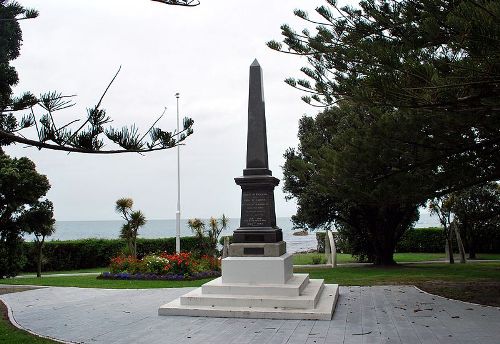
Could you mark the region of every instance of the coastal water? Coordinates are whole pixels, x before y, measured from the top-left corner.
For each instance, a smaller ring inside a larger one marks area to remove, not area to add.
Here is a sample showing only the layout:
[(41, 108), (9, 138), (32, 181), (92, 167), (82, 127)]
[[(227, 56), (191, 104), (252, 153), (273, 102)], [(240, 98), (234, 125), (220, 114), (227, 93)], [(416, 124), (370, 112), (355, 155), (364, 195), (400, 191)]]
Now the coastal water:
[[(56, 221), (56, 232), (48, 240), (73, 240), (85, 238), (105, 238), (107, 239), (118, 238), (121, 226), (123, 222), (119, 220), (114, 221)], [(292, 223), (290, 217), (278, 217), (277, 224), (283, 231), (284, 239), (287, 243), (287, 251), (292, 252), (297, 252), (315, 249), (317, 244), (315, 233), (313, 232), (306, 236), (294, 236)], [(143, 238), (154, 238), (175, 237), (175, 220), (149, 220), (145, 226), (140, 229), (139, 236)], [(420, 219), (415, 227), (424, 227), (437, 226), (438, 224), (435, 218), (429, 216), (426, 212), (422, 212)], [(239, 227), (239, 218), (231, 218), (227, 229), (220, 235), (230, 235), (235, 229)], [(187, 224), (187, 220), (181, 220), (181, 236), (189, 236), (193, 235)], [(30, 240), (29, 236), (25, 239)]]

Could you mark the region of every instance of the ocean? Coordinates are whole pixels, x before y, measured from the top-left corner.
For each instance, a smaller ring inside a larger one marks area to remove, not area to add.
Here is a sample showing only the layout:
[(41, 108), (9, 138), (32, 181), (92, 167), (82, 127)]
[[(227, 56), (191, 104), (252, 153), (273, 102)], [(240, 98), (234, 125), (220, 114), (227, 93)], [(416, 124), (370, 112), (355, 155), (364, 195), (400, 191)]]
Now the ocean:
[[(47, 240), (73, 240), (87, 238), (105, 238), (107, 239), (118, 238), (123, 221), (118, 220), (110, 221), (56, 221), (56, 232)], [(283, 231), (284, 240), (287, 242), (287, 252), (300, 252), (315, 249), (317, 245), (315, 233), (313, 232), (306, 236), (293, 236), (291, 217), (277, 217), (277, 224)], [(152, 238), (175, 237), (175, 220), (171, 219), (169, 220), (149, 220), (146, 225), (139, 230), (139, 237), (146, 238)], [(427, 212), (421, 212), (420, 219), (415, 227), (422, 227), (439, 226), (435, 217), (430, 217)], [(230, 218), (228, 228), (221, 235), (230, 235), (235, 229), (239, 227), (239, 218)], [(193, 235), (187, 224), (187, 219), (181, 220), (181, 236), (189, 236)], [(30, 240), (31, 239), (28, 235), (25, 239)]]

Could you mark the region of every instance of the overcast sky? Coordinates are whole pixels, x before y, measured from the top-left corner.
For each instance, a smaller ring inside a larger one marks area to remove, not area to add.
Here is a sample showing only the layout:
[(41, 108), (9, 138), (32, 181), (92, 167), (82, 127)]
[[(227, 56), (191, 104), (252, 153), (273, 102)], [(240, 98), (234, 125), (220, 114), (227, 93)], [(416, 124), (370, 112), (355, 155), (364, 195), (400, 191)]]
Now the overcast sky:
[[(19, 1), (25, 6), (38, 9), (41, 15), (36, 19), (22, 22), (23, 44), (20, 57), (14, 62), (21, 80), (14, 92), (30, 91), (36, 94), (52, 90), (75, 95), (76, 106), (57, 115), (56, 122), (62, 124), (85, 116), (85, 109), (95, 104), (120, 65), (123, 69), (103, 102), (103, 106), (114, 120), (114, 127), (135, 123), (145, 131), (167, 105), (166, 117), (159, 124), (170, 131), (175, 125), (175, 93), (180, 92), (181, 116), (187, 115), (195, 119), (194, 133), (181, 149), (182, 218), (207, 217), (224, 213), (231, 217), (239, 217), (241, 191), (232, 178), (240, 175), (245, 166), (249, 67), (255, 57), (263, 67), (270, 167), (276, 177), (282, 178), (283, 154), (288, 147), (297, 145), (297, 122), (303, 114), (314, 115), (317, 111), (300, 100), (302, 94), (282, 82), (287, 77), (300, 75), (299, 68), (306, 63), (300, 58), (273, 52), (264, 43), (272, 39), (281, 40), (280, 24), (288, 23), (301, 28), (303, 23), (293, 15), (293, 9), (300, 8), (311, 11), (323, 1), (279, 0), (232, 1), (228, 0), (203, 0), (200, 6), (193, 8), (170, 6), (146, 0), (109, 0), (33, 1)], [(135, 154), (108, 156), (72, 154), (17, 146), (5, 149), (11, 156), (27, 156), (36, 163), (38, 171), (48, 176), (52, 186), (48, 196), (54, 203), (57, 220), (95, 220), (118, 219), (114, 211), (114, 200), (124, 196), (133, 198), (137, 208), (143, 210), (149, 219), (175, 219), (176, 199), (176, 151), (172, 149), (142, 156)], [(277, 216), (289, 216), (295, 213), (296, 203), (285, 201), (280, 185), (275, 192)]]

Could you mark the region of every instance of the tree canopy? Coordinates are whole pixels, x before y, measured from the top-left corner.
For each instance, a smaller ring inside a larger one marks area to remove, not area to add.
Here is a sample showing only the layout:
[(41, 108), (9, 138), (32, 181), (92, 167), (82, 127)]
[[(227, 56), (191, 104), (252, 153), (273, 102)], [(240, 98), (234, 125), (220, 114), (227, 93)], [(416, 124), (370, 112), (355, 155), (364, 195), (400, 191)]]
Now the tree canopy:
[[(288, 25), (282, 25), (283, 42), (268, 41), (269, 48), (285, 53), (304, 57), (309, 65), (302, 68), (305, 78), (287, 78), (286, 83), (306, 93), (302, 98), (309, 104), (325, 109), (314, 118), (304, 117), (299, 124), (299, 148), (287, 150), (284, 170), (286, 191), (299, 202), (295, 222), (313, 227), (339, 221), (362, 250), (389, 264), (393, 255), (386, 256), (404, 231), (417, 219), (417, 208), (430, 199), (489, 181), (500, 179), (500, 43), (500, 2), (488, 0), (407, 0), (361, 1), (358, 7), (339, 7), (335, 0), (326, 0), (327, 4), (316, 8), (316, 18), (302, 10), (295, 10), (295, 15), (304, 20), (306, 28), (296, 31)], [(371, 251), (362, 240), (372, 242)]]
[(314, 26), (297, 31), (286, 25), (282, 26), (284, 38), (283, 43), (272, 41), (267, 44), (273, 49), (306, 57), (308, 65), (301, 70), (308, 77), (303, 79), (288, 78), (287, 84), (309, 93), (302, 98), (312, 105), (329, 107), (346, 100), (371, 109), (366, 116), (376, 109), (395, 111), (397, 116), (413, 127), (412, 131), (400, 131), (398, 123), (385, 133), (385, 140), (393, 145), (406, 146), (407, 151), (424, 152), (415, 160), (404, 161), (381, 174), (379, 180), (398, 178), (400, 174), (418, 173), (429, 182), (421, 192), (423, 200), (453, 191), (500, 178), (500, 164), (498, 152), (500, 133), (500, 2), (488, 0), (476, 1), (469, 0), (361, 1), (358, 7), (338, 7), (336, 1), (328, 0), (327, 5), (316, 8), (318, 19), (311, 18), (306, 11), (296, 9), (295, 14)]
[(418, 207), (420, 203), (408, 196), (418, 191), (419, 175), (403, 174), (397, 179), (378, 181), (378, 177), (403, 160), (413, 157), (398, 146), (393, 146), (384, 141), (382, 133), (386, 130), (386, 124), (393, 120), (392, 113), (380, 112), (373, 112), (371, 117), (366, 117), (366, 109), (344, 102), (338, 106), (326, 110), (314, 117), (303, 117), (299, 124), (299, 145), (297, 149), (290, 148), (285, 155), (286, 161), (284, 167), (284, 191), (297, 199), (298, 209), (293, 221), (297, 227), (314, 228), (335, 225), (348, 240), (353, 253), (381, 264), (394, 264), (392, 254), (397, 242), (408, 228), (418, 219)]
[[(25, 8), (16, 2), (1, 0), (0, 7), (0, 147), (15, 143), (21, 143), (43, 149), (61, 150), (71, 152), (103, 154), (133, 152), (147, 152), (171, 148), (178, 145), (193, 133), (193, 128), (194, 121), (189, 117), (184, 118), (179, 134), (175, 131), (166, 131), (156, 126), (162, 115), (157, 119), (145, 133), (140, 133), (135, 125), (117, 128), (111, 126), (112, 119), (101, 106), (104, 97), (118, 74), (119, 70), (105, 89), (101, 97), (95, 105), (88, 108), (86, 114), (68, 123), (58, 123), (56, 113), (74, 105), (71, 95), (64, 95), (55, 91), (47, 92), (38, 96), (28, 92), (18, 96), (13, 95), (12, 87), (18, 83), (18, 76), (15, 68), (9, 63), (18, 57), (22, 39), (22, 33), (20, 25), (20, 20), (36, 18), (39, 14), (36, 10)], [(200, 2), (187, 0), (162, 0), (161, 2), (169, 5), (190, 6), (196, 6)], [(115, 149), (105, 149), (105, 141), (110, 141), (121, 148)], [(29, 127), (37, 135), (31, 138), (23, 135)]]
[(0, 279), (4, 276), (14, 276), (21, 270), (23, 263), (23, 258), (21, 245), (22, 239), (21, 235), (25, 228), (23, 220), (32, 208), (36, 209), (40, 199), (45, 196), (50, 187), (47, 177), (38, 173), (35, 169), (35, 164), (27, 158), (11, 158), (4, 154), (0, 154)]

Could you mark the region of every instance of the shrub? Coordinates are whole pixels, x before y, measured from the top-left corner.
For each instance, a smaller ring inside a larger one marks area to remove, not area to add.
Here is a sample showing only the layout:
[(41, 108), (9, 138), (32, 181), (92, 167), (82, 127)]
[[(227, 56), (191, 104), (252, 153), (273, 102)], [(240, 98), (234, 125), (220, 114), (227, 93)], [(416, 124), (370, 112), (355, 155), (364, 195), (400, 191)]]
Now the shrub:
[[(45, 243), (44, 250), (44, 255), (46, 258), (44, 265), (44, 271), (72, 270), (101, 267), (107, 267), (113, 257), (120, 256), (127, 243), (122, 239), (80, 239), (82, 240), (64, 241), (50, 241)], [(139, 258), (152, 254), (158, 254), (162, 252), (175, 253), (175, 238), (147, 239), (142, 238), (137, 240), (137, 249)], [(193, 237), (181, 237), (181, 246), (183, 250), (191, 252), (195, 256), (200, 256), (205, 253), (202, 249), (204, 245), (197, 239)], [(36, 261), (33, 254), (35, 245), (31, 242), (24, 242), (24, 250), (27, 254), (28, 262), (24, 269), (26, 271), (36, 271)]]
[(205, 255), (199, 258), (195, 258), (188, 252), (182, 252), (178, 254), (171, 254), (163, 253), (159, 255), (148, 255), (141, 260), (130, 256), (119, 256), (111, 259), (110, 268), (110, 273), (114, 275), (124, 274), (133, 275), (141, 274), (148, 275), (177, 275), (186, 276), (200, 274), (209, 271), (220, 271), (218, 259), (214, 258), (213, 256)]
[(190, 253), (186, 252), (182, 252), (178, 254), (171, 254), (161, 253), (161, 257), (167, 260), (167, 264), (164, 269), (165, 272), (169, 272), (175, 274), (191, 274), (193, 271), (193, 261)]
[(135, 274), (136, 273), (144, 272), (146, 270), (144, 262), (131, 256), (126, 257), (116, 257), (111, 259), (110, 268), (111, 273), (119, 273), (126, 272)]
[(165, 267), (169, 265), (169, 260), (166, 258), (154, 255), (149, 255), (143, 258), (143, 259), (145, 267), (145, 271), (149, 273), (161, 274), (165, 272)]
[(322, 264), (326, 263), (326, 258), (318, 255), (319, 256), (313, 256), (312, 259), (312, 264), (315, 265)]
[[(431, 253), (444, 252), (445, 239), (442, 228), (436, 227), (430, 227), (428, 228), (414, 228), (406, 231), (396, 246), (396, 252), (422, 252)], [(342, 235), (336, 235), (335, 241), (337, 249), (337, 252), (350, 253), (350, 250), (345, 239), (343, 239)], [(324, 244), (325, 236), (325, 232), (316, 232), (318, 252), (323, 253), (325, 249)]]
[(435, 253), (444, 252), (445, 248), (445, 238), (443, 229), (439, 227), (430, 227), (426, 228), (414, 228), (406, 231), (396, 246), (396, 252), (418, 252)]

